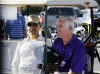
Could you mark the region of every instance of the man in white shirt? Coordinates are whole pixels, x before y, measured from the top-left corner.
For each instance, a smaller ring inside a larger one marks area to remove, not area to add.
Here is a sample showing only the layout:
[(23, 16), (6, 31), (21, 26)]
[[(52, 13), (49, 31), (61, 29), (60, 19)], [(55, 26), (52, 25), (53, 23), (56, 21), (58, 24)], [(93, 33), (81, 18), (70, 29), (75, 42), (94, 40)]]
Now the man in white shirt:
[(43, 58), (44, 42), (39, 40), (39, 31), (40, 27), (39, 24), (38, 24), (34, 22), (29, 22), (27, 25), (27, 35), (28, 35), (26, 39), (25, 39), (21, 42), (19, 43), (16, 49), (12, 63), (12, 70), (13, 74), (39, 74), (41, 70), (39, 69), (38, 68), (38, 64), (42, 64)]

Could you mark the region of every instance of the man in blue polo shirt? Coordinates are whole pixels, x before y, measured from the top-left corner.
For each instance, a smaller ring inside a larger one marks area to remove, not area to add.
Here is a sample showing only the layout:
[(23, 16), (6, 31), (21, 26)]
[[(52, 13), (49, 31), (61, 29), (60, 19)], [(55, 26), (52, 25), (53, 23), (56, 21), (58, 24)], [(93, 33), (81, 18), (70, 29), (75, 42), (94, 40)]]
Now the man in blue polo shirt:
[[(68, 74), (82, 74), (83, 71), (87, 71), (87, 68), (86, 63), (87, 65), (86, 50), (84, 44), (78, 39), (77, 38), (73, 33), (73, 25), (74, 25), (72, 20), (68, 17), (65, 17), (63, 16), (59, 18), (57, 24), (57, 28), (58, 38), (55, 39), (53, 44), (52, 47), (54, 48), (64, 56), (62, 59), (60, 64), (58, 68), (57, 66), (57, 72), (54, 73), (57, 74), (67, 74), (68, 71)], [(66, 65), (67, 63), (67, 67)], [(68, 65), (69, 63), (69, 67)]]

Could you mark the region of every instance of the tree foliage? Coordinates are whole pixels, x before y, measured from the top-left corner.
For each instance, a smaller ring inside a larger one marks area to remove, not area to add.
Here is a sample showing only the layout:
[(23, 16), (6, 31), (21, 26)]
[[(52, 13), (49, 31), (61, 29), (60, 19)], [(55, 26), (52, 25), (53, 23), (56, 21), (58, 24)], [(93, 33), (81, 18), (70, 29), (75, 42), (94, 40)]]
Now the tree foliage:
[(42, 6), (36, 6), (26, 5), (28, 6), (21, 7), (22, 16), (23, 15), (31, 15), (36, 14), (36, 15), (40, 14), (40, 12), (44, 10), (44, 7)]

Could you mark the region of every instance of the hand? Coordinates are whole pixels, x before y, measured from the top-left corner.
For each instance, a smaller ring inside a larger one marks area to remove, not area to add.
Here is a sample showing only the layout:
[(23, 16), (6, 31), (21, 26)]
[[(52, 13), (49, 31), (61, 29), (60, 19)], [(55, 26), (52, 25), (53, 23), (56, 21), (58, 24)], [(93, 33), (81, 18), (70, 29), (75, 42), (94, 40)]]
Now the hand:
[(68, 72), (68, 74), (77, 74), (74, 72)]
[(64, 67), (66, 63), (65, 61), (62, 61), (60, 65), (60, 67)]
[(42, 69), (42, 64), (38, 64), (37, 68), (38, 66), (38, 69)]

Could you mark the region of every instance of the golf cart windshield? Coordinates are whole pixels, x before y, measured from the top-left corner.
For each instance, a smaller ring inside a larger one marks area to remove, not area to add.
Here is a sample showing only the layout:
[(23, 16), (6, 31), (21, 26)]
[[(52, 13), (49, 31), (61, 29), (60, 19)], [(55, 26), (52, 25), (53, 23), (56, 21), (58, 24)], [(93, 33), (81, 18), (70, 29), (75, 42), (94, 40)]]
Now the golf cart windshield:
[(74, 9), (72, 8), (64, 8), (60, 7), (62, 8), (49, 8), (49, 10), (47, 12), (48, 15), (62, 15), (73, 16), (74, 14)]

